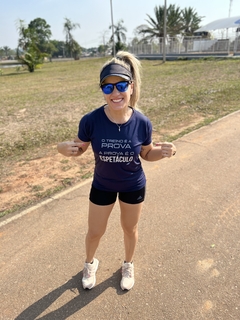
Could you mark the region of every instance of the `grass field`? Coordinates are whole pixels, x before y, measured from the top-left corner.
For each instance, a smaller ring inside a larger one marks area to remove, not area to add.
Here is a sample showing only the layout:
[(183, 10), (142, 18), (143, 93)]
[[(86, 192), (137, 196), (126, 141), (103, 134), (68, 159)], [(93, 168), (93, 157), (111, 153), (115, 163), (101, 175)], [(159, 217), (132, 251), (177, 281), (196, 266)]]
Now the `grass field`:
[[(48, 151), (48, 147), (54, 145), (59, 141), (72, 139), (77, 133), (79, 120), (83, 114), (103, 104), (104, 100), (98, 86), (99, 70), (106, 59), (100, 58), (98, 59), (47, 63), (33, 73), (12, 68), (4, 69), (0, 79), (0, 169), (1, 179), (9, 174), (8, 167), (20, 161), (27, 161), (37, 155), (44, 157)], [(232, 112), (240, 109), (240, 101), (239, 97), (240, 89), (240, 60), (235, 59), (227, 60), (209, 60), (176, 61), (163, 64), (158, 61), (142, 61), (142, 87), (139, 107), (149, 117), (153, 124), (155, 141), (173, 140), (195, 129), (207, 124)], [(0, 186), (0, 192), (4, 197), (4, 186)]]

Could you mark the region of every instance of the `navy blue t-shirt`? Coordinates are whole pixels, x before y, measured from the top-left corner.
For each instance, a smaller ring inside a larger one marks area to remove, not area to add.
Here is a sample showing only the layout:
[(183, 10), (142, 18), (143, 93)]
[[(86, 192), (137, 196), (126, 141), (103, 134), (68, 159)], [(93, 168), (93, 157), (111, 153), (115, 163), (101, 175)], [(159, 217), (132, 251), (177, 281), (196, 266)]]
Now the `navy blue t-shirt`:
[(103, 106), (87, 114), (80, 120), (78, 136), (80, 140), (87, 142), (91, 141), (92, 148), (94, 153), (95, 161), (95, 166), (93, 182), (93, 186), (98, 189), (105, 191), (124, 192), (137, 191), (145, 186), (146, 180), (139, 157), (142, 145), (148, 145), (151, 143), (152, 127), (150, 120), (140, 112), (134, 109), (130, 119), (125, 123), (120, 126), (120, 132), (118, 125), (110, 121), (104, 111), (104, 106)]

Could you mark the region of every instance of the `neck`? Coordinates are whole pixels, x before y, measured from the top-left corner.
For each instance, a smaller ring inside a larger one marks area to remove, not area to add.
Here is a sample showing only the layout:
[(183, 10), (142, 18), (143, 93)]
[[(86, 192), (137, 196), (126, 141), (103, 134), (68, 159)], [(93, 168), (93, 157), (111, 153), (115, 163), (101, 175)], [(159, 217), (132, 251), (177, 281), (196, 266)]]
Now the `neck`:
[(121, 110), (116, 111), (110, 110), (109, 106), (107, 105), (106, 104), (105, 111), (105, 112), (110, 121), (111, 121), (117, 124), (122, 124), (127, 122), (130, 118), (132, 114), (132, 109), (129, 107), (125, 108)]

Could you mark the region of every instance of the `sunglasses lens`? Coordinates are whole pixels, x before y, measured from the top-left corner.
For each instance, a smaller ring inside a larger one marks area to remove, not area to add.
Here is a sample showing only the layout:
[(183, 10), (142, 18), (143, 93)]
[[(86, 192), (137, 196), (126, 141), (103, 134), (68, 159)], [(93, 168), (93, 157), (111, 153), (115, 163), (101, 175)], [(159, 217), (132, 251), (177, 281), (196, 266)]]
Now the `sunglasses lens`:
[(106, 94), (111, 94), (112, 93), (114, 89), (114, 85), (112, 84), (105, 84), (101, 86), (101, 88), (105, 95)]
[(104, 94), (111, 94), (113, 92), (114, 88), (115, 85), (116, 87), (119, 92), (123, 92), (127, 91), (129, 83), (130, 82), (124, 81), (121, 82), (119, 82), (115, 84), (105, 84), (101, 85), (101, 88)]
[(125, 92), (128, 88), (129, 83), (127, 82), (120, 82), (116, 84), (116, 87), (119, 92)]

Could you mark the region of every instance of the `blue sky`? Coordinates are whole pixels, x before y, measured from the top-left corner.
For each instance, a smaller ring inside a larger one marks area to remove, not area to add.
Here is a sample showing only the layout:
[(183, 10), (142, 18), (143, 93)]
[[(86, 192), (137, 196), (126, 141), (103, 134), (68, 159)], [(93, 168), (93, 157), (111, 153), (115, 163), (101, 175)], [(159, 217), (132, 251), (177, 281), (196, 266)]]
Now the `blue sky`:
[[(27, 0), (23, 1), (17, 0), (3, 0), (1, 4), (0, 17), (0, 47), (5, 46), (12, 48), (16, 48), (18, 40), (18, 34), (16, 28), (16, 21), (19, 19), (25, 20), (27, 24), (32, 20), (39, 17), (46, 20), (51, 27), (52, 35), (51, 39), (64, 40), (63, 28), (64, 18), (67, 17), (72, 21), (80, 24), (81, 28), (74, 31), (74, 36), (80, 45), (87, 48), (97, 46), (103, 43), (103, 37), (107, 41), (111, 34), (109, 28), (111, 21), (110, 0)], [(144, 23), (147, 18), (147, 13), (154, 18), (154, 7), (157, 5), (164, 5), (164, 0), (159, 1), (155, 0), (112, 0), (113, 10), (113, 17), (115, 25), (120, 19), (124, 19), (124, 26), (128, 29), (127, 38), (130, 39), (134, 36), (133, 32), (136, 27)], [(230, 0), (167, 0), (167, 4), (177, 4), (180, 8), (191, 7), (195, 9), (199, 16), (204, 16), (202, 26), (215, 20), (228, 17), (230, 4)], [(240, 16), (240, 0), (233, 0), (232, 4), (231, 17)]]

